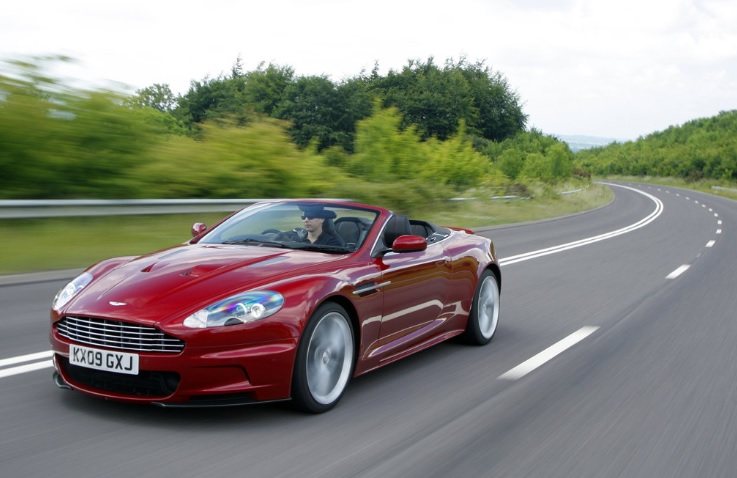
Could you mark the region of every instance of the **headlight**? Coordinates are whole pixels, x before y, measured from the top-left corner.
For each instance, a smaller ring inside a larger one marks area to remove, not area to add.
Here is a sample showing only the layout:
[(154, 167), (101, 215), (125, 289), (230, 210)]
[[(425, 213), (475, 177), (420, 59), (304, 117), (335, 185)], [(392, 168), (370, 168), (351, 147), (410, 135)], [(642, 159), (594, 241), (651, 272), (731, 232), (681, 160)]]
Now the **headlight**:
[(52, 303), (52, 308), (58, 312), (63, 307), (85, 287), (92, 281), (93, 277), (90, 273), (84, 272), (69, 283), (57, 293)]
[(213, 304), (196, 312), (185, 319), (183, 325), (192, 328), (202, 328), (234, 325), (252, 322), (269, 316), (277, 312), (283, 305), (284, 299), (281, 294), (271, 291), (253, 291), (236, 295)]

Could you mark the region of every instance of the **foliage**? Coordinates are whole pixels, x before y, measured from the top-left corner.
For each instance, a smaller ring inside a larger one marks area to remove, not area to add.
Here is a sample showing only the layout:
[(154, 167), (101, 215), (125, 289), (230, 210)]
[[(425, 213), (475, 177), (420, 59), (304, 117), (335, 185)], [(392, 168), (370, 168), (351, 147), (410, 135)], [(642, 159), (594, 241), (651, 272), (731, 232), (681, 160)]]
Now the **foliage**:
[(377, 102), (373, 115), (358, 122), (356, 137), (356, 152), (346, 160), (345, 169), (349, 174), (376, 185), (382, 193), (382, 202), (390, 202), (401, 206), (413, 196), (419, 200), (415, 204), (451, 197), (456, 192), (479, 185), (483, 180), (490, 166), (487, 158), (473, 149), (471, 142), (467, 139), (464, 126), (457, 134), (445, 141), (432, 139), (424, 142), (414, 127), (402, 129), (401, 125), (402, 117), (396, 108), (381, 108)]
[(178, 106), (172, 111), (173, 115), (193, 130), (196, 130), (196, 126), (208, 120), (216, 120), (224, 118), (235, 118), (241, 126), (247, 122), (253, 110), (246, 100), (245, 88), (246, 80), (245, 76), (235, 66), (229, 77), (221, 75), (215, 79), (205, 78), (201, 81), (191, 80), (188, 92), (184, 95), (178, 98)]
[(552, 136), (544, 134), (540, 131), (533, 129), (528, 132), (521, 132), (512, 138), (496, 143), (487, 143), (484, 152), (510, 180), (524, 179), (531, 180), (539, 180), (551, 183), (564, 180), (572, 175), (574, 156), (566, 144), (561, 142)]
[[(123, 106), (123, 97), (111, 92), (74, 90), (46, 74), (37, 63), (18, 61), (8, 64), (7, 73), (0, 74), (0, 190), (4, 198), (81, 198), (90, 197), (105, 198), (132, 197), (136, 196), (137, 180), (130, 173), (142, 160), (141, 154), (156, 142), (161, 129), (143, 111)], [(55, 58), (56, 61), (68, 61), (63, 58)]]
[[(468, 134), (494, 141), (500, 141), (524, 130), (527, 117), (522, 111), (519, 95), (512, 91), (503, 75), (479, 63), (470, 65), (464, 58), (457, 63), (450, 61), (441, 69), (430, 58), (427, 62), (412, 60), (399, 72), (391, 71), (384, 77), (378, 74), (378, 67), (369, 75), (362, 74), (335, 84), (326, 76), (295, 77), (292, 68), (270, 64), (265, 68), (261, 64), (255, 72), (242, 73), (237, 63), (230, 76), (191, 82), (189, 91), (178, 99), (178, 106), (171, 111), (194, 131), (201, 122), (229, 115), (238, 117), (241, 123), (247, 121), (249, 111), (291, 121), (289, 131), (293, 141), (302, 148), (316, 141), (319, 151), (337, 145), (349, 152), (353, 151), (356, 122), (371, 115), (373, 101), (380, 98), (384, 107), (396, 107), (402, 117), (401, 128), (415, 127), (423, 140), (435, 137), (443, 141), (456, 133), (461, 122), (465, 122)], [(159, 89), (156, 85), (151, 89), (138, 92), (154, 98), (141, 98), (144, 105), (158, 104)]]
[[(375, 71), (336, 83), (323, 76), (296, 77), (292, 68), (261, 64), (256, 71), (244, 72), (238, 59), (227, 75), (190, 82), (188, 93), (174, 98), (169, 86), (156, 84), (127, 98), (113, 92), (77, 89), (45, 72), (50, 62), (69, 60), (54, 58), (9, 62), (0, 75), (0, 198), (192, 198), (333, 196), (363, 200), (406, 212), (414, 208), (424, 208), (473, 188), (519, 188), (522, 180), (558, 181), (570, 172), (569, 152), (565, 145), (538, 132), (520, 132), (526, 119), (502, 77), (479, 64), (451, 63), (440, 69), (431, 62), (412, 62), (403, 70), (383, 78)], [(501, 136), (515, 134), (500, 142), (485, 138), (492, 130)]]
[(177, 104), (176, 99), (168, 84), (155, 84), (151, 86), (137, 91), (135, 96), (129, 98), (127, 102), (130, 106), (137, 107), (149, 107), (157, 110), (163, 113), (172, 111)]
[(272, 115), (281, 101), (286, 89), (292, 82), (294, 78), (294, 71), (291, 67), (286, 67), (270, 64), (264, 68), (263, 62), (256, 71), (246, 73), (243, 94), (245, 101), (256, 111), (268, 115)]
[(299, 77), (287, 86), (284, 91), (282, 100), (274, 111), (274, 116), (291, 121), (289, 130), (293, 141), (299, 146), (304, 147), (314, 141), (317, 145), (319, 150), (335, 145), (341, 145), (350, 149), (355, 121), (346, 102), (347, 98), (342, 89), (336, 86), (325, 76)]
[(264, 119), (254, 121), (243, 127), (232, 125), (225, 127), (207, 123), (202, 126), (203, 131), (197, 140), (187, 137), (175, 137), (160, 143), (149, 154), (156, 159), (139, 167), (135, 172), (149, 197), (176, 198), (249, 198), (300, 197), (320, 194), (330, 185), (323, 179), (330, 176), (331, 169), (323, 163), (322, 158), (308, 152), (300, 151), (289, 139), (283, 124), (275, 120)]
[(461, 121), (465, 122), (470, 133), (490, 140), (499, 141), (512, 136), (524, 129), (528, 117), (522, 111), (518, 95), (511, 90), (503, 76), (480, 63), (471, 65), (463, 58), (457, 64), (449, 60), (441, 70), (430, 57), (426, 62), (411, 60), (400, 72), (390, 71), (384, 79), (374, 74), (370, 87), (384, 102), (384, 106), (395, 106), (403, 116), (402, 126), (416, 125), (423, 139), (435, 137), (443, 141), (456, 132)]
[(689, 121), (681, 126), (673, 126), (661, 132), (657, 132), (633, 142), (617, 143), (604, 147), (580, 151), (576, 155), (576, 166), (597, 175), (617, 175), (677, 177), (693, 181), (706, 178), (716, 180), (737, 181), (737, 110), (719, 112), (717, 116)]

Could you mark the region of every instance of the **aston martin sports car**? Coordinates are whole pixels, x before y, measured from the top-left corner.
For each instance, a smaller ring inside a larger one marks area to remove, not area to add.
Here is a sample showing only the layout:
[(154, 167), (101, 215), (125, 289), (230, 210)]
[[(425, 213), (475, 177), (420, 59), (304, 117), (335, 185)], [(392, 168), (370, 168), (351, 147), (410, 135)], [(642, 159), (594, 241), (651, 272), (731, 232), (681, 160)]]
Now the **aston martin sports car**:
[(275, 200), (258, 203), (230, 215), (211, 228), (197, 222), (192, 228), (192, 240), (145, 256), (111, 258), (92, 266), (60, 290), (52, 302), (50, 338), (54, 354), (54, 381), (58, 386), (105, 399), (176, 407), (223, 406), (291, 399), (299, 408), (312, 413), (326, 412), (337, 404), (352, 378), (454, 337), (479, 346), (490, 342), (497, 328), (500, 306), (501, 275), (492, 241), (465, 229), (442, 227), (376, 207), (344, 201)]

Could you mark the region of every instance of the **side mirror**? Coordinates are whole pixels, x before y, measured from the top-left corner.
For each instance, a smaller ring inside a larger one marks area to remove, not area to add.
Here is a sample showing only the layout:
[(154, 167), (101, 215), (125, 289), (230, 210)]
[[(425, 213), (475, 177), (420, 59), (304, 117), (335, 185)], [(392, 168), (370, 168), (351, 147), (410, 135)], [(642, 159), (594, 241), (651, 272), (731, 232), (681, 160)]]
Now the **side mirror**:
[(404, 235), (396, 238), (392, 246), (392, 250), (399, 253), (423, 251), (427, 248), (427, 244), (426, 239), (420, 236), (412, 235)]
[(207, 226), (203, 223), (195, 223), (192, 227), (191, 229), (192, 237), (195, 237), (201, 234), (207, 230)]

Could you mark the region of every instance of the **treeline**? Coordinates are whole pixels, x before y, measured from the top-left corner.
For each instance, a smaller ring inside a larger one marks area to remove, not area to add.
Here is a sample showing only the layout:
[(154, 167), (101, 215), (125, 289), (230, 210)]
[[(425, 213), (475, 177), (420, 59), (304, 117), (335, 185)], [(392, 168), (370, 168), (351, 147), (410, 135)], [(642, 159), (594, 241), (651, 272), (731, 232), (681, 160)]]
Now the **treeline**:
[(197, 131), (198, 125), (209, 120), (235, 119), (240, 126), (263, 115), (289, 122), (288, 130), (293, 142), (302, 148), (313, 142), (319, 151), (338, 145), (349, 153), (353, 152), (357, 122), (371, 115), (378, 104), (382, 108), (396, 108), (401, 116), (400, 129), (415, 127), (423, 141), (432, 137), (444, 141), (457, 132), (462, 121), (469, 136), (488, 141), (501, 141), (524, 131), (528, 116), (523, 113), (519, 96), (511, 88), (502, 74), (491, 70), (481, 62), (473, 64), (463, 59), (457, 62), (449, 61), (441, 68), (430, 59), (425, 62), (411, 61), (399, 72), (391, 71), (385, 76), (378, 74), (378, 66), (369, 74), (363, 72), (357, 76), (335, 83), (325, 76), (297, 76), (292, 68), (270, 64), (245, 73), (238, 58), (229, 74), (190, 83), (190, 89), (183, 95), (176, 98), (168, 85), (157, 84), (139, 91), (131, 103), (169, 113), (190, 131)]
[(296, 76), (292, 68), (270, 65), (245, 73), (237, 60), (229, 74), (192, 82), (187, 93), (175, 97), (167, 85), (153, 85), (127, 97), (111, 91), (81, 89), (48, 73), (49, 65), (66, 59), (56, 58), (5, 61), (0, 69), (0, 197), (7, 199), (70, 198), (251, 198), (317, 196), (349, 197), (403, 209), (450, 197), (473, 188), (490, 188), (501, 194), (532, 181), (556, 182), (571, 177), (573, 156), (565, 144), (536, 130), (527, 131), (520, 99), (502, 76), (481, 64), (447, 61), (443, 68), (429, 61), (410, 61), (402, 70), (381, 76), (377, 70), (335, 83), (323, 76)]
[(576, 163), (578, 167), (597, 175), (618, 175), (672, 177), (682, 178), (692, 182), (704, 179), (730, 181), (737, 181), (737, 110), (724, 111), (713, 117), (693, 120), (679, 126), (673, 126), (661, 132), (657, 132), (632, 142), (616, 143), (603, 147), (580, 151), (576, 155)]

